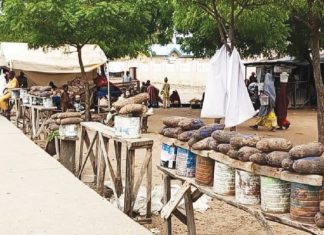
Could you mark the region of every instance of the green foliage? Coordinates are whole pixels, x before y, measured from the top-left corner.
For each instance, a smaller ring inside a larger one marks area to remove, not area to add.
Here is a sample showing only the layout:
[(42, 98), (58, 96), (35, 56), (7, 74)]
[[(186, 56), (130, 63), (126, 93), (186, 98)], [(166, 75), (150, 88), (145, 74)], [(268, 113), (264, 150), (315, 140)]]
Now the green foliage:
[[(278, 6), (270, 1), (242, 0), (235, 0), (234, 10), (233, 14), (234, 18), (235, 45), (243, 56), (251, 56), (263, 53), (267, 55), (275, 51), (283, 51), (286, 47), (286, 39), (289, 34), (289, 27), (285, 22), (288, 18), (288, 10)], [(184, 0), (174, 0), (175, 9), (174, 16), (174, 22), (176, 30), (180, 33), (191, 36), (184, 38), (182, 46), (185, 51), (191, 51), (198, 56), (211, 56), (222, 43), (219, 30), (221, 26), (224, 30), (228, 38), (232, 25), (231, 24), (231, 8), (230, 1)], [(208, 11), (216, 11), (218, 15), (218, 17)], [(213, 3), (215, 3), (217, 8), (213, 8)]]
[(60, 130), (55, 130), (50, 132), (49, 133), (47, 139), (48, 142), (50, 142), (54, 140), (56, 136), (57, 137), (60, 136), (59, 131)]
[[(120, 57), (128, 55), (134, 56), (141, 52), (147, 51), (148, 45), (152, 42), (160, 42), (164, 43), (171, 38), (172, 23), (168, 15), (172, 10), (167, 1), (149, 0), (125, 0), (121, 1), (83, 0), (8, 0), (5, 1), (4, 10), (5, 15), (0, 18), (2, 32), (7, 32), (4, 39), (8, 38), (11, 40), (28, 42), (31, 47), (57, 47), (67, 44), (74, 46), (83, 46), (84, 44), (91, 43), (100, 45), (110, 58)], [(154, 7), (159, 6), (160, 11)]]

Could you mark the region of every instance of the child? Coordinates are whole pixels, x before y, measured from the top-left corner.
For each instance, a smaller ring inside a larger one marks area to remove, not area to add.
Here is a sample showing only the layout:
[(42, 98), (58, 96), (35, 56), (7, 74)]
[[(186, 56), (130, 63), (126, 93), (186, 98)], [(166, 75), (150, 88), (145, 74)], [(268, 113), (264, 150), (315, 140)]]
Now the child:
[(66, 85), (63, 85), (63, 93), (61, 95), (61, 108), (63, 112), (66, 112), (68, 110), (70, 103), (70, 99), (68, 91), (68, 85), (64, 84)]

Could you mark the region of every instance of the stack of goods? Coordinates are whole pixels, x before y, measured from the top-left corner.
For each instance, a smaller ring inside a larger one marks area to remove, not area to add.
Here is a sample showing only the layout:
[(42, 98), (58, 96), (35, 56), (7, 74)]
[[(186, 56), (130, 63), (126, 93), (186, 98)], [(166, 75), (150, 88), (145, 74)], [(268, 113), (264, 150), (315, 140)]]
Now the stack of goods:
[(212, 135), (215, 131), (219, 131), (224, 129), (225, 126), (222, 124), (210, 124), (205, 126), (204, 126), (195, 131), (192, 138), (188, 141), (188, 145), (194, 149), (195, 150), (217, 150), (217, 142), (212, 136)]
[(321, 201), (320, 204), (320, 208), (319, 206), (320, 211), (315, 215), (314, 220), (317, 226), (321, 228), (324, 228), (324, 201)]
[(81, 123), (83, 120), (80, 113), (78, 112), (64, 112), (66, 113), (61, 113), (53, 114), (50, 119), (49, 118), (46, 122), (47, 128), (51, 131), (59, 129), (60, 131), (60, 135), (63, 136), (68, 136), (70, 137), (77, 136), (78, 129), (77, 125)]
[(149, 98), (148, 93), (142, 93), (135, 96), (115, 102), (111, 105), (119, 112), (119, 114), (125, 115), (129, 115), (140, 116), (146, 113), (147, 111), (146, 104)]
[(34, 96), (43, 97), (49, 97), (54, 94), (53, 93), (52, 88), (49, 86), (32, 86), (30, 89), (29, 94)]
[(323, 175), (324, 171), (324, 158), (322, 155), (324, 151), (324, 146), (320, 143), (314, 142), (312, 143), (304, 144), (293, 147), (289, 152), (289, 157), (281, 162), (284, 169), (302, 174), (316, 174)]
[(67, 83), (69, 87), (69, 91), (74, 92), (72, 93), (77, 94), (79, 95), (84, 93), (84, 80), (83, 82), (82, 78), (76, 78), (72, 80), (67, 82)]

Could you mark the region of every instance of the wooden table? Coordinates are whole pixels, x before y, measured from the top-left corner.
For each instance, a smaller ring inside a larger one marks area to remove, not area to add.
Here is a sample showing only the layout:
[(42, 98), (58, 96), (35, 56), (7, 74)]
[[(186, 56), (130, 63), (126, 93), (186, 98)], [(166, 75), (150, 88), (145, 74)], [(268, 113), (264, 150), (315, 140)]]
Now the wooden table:
[(25, 128), (26, 124), (26, 119), (29, 119), (32, 132), (31, 135), (32, 139), (34, 139), (38, 137), (43, 131), (44, 133), (45, 121), (49, 119), (53, 112), (53, 111), (57, 109), (56, 107), (46, 107), (38, 105), (22, 104), (21, 107), (22, 107), (23, 119), (23, 129)]
[[(237, 203), (234, 196), (223, 196), (215, 193), (212, 187), (200, 185), (196, 183), (194, 178), (188, 178), (176, 175), (176, 170), (174, 170), (158, 166), (156, 167), (163, 173), (164, 185), (164, 206), (161, 212), (161, 216), (164, 220), (165, 233), (168, 235), (172, 234), (171, 215), (173, 215), (183, 223), (187, 225), (189, 235), (195, 235), (196, 231), (194, 219), (193, 205), (192, 204), (204, 194), (216, 199), (220, 200), (228, 204), (243, 210), (254, 216), (269, 235), (274, 234), (267, 220), (273, 221), (293, 227), (314, 234), (324, 234), (324, 232), (315, 225), (312, 225), (291, 220), (288, 213), (282, 214), (275, 214), (263, 212), (259, 205), (250, 206)], [(322, 186), (323, 182), (323, 177), (319, 175), (301, 175), (289, 172), (279, 168), (263, 166), (250, 162), (243, 162), (238, 160), (232, 159), (225, 155), (214, 151), (200, 151), (190, 150), (194, 153), (201, 156), (208, 157), (236, 169), (239, 169), (259, 175), (262, 175), (287, 181), (317, 186)], [(189, 149), (188, 144), (174, 139), (163, 137), (162, 141), (163, 143)], [(180, 180), (182, 185), (178, 192), (171, 199), (171, 180)], [(184, 197), (186, 211), (186, 215), (177, 209), (177, 206), (180, 202)], [(192, 192), (191, 192), (192, 188), (196, 189)]]
[(78, 137), (71, 137), (59, 136), (55, 139), (56, 145), (56, 152), (58, 156), (59, 160), (60, 163), (71, 172), (75, 174), (76, 167), (75, 163), (76, 147), (76, 142), (78, 139)]
[[(126, 164), (125, 187), (124, 211), (127, 215), (132, 216), (134, 204), (141, 184), (144, 176), (146, 173), (146, 193), (147, 199), (146, 204), (147, 208), (146, 213), (146, 218), (149, 222), (151, 218), (151, 201), (152, 179), (152, 154), (153, 140), (146, 138), (129, 139), (121, 138), (115, 135), (113, 129), (103, 124), (95, 122), (81, 122), (81, 129), (80, 151), (79, 160), (79, 170), (78, 176), (81, 177), (85, 165), (89, 157), (93, 171), (96, 177), (98, 193), (102, 195), (104, 187), (104, 182), (106, 167), (108, 167), (108, 174), (113, 184), (112, 188), (118, 205), (119, 207), (119, 198), (123, 191), (121, 165), (122, 145), (124, 145), (126, 149)], [(138, 176), (135, 182), (135, 149), (146, 149), (146, 154)], [(110, 144), (110, 139), (114, 146), (116, 162), (116, 170), (114, 170), (112, 162), (112, 156), (108, 155)], [(85, 143), (87, 150), (85, 159), (83, 161), (83, 147)], [(89, 133), (93, 134), (91, 141)]]

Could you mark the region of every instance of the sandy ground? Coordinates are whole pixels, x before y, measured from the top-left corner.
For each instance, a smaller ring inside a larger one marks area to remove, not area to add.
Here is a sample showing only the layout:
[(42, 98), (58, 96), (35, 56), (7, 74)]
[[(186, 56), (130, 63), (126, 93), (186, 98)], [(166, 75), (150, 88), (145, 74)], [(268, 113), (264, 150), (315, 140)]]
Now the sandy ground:
[[(245, 235), (255, 234), (257, 235), (266, 234), (254, 217), (243, 211), (235, 208), (217, 200), (210, 201), (211, 208), (204, 213), (195, 212), (195, 217), (197, 234), (206, 235), (240, 234)], [(284, 137), (290, 139), (293, 143), (298, 144), (313, 141), (317, 139), (317, 131), (316, 112), (313, 110), (289, 110), (288, 117), (291, 123), (290, 129), (282, 131), (271, 132), (265, 129), (261, 129), (257, 131), (250, 130), (248, 126), (254, 124), (255, 120), (252, 119), (238, 126), (238, 131), (242, 133), (257, 133), (264, 136), (271, 136)], [(156, 167), (160, 162), (161, 137), (157, 134), (162, 126), (162, 118), (168, 116), (177, 115), (191, 117), (200, 117), (200, 110), (194, 110), (187, 108), (178, 108), (176, 109), (154, 109), (154, 115), (149, 118), (149, 127), (148, 134), (143, 135), (154, 139), (153, 160), (153, 186), (162, 185), (162, 174)], [(307, 233), (282, 225), (276, 223), (270, 222), (273, 227), (275, 234), (300, 235)], [(144, 225), (150, 229), (156, 229), (161, 232), (158, 234), (163, 234), (163, 220), (158, 216), (154, 216), (152, 224)], [(173, 218), (173, 230), (174, 234), (187, 234), (186, 227), (177, 220)], [(144, 157), (144, 151), (137, 151), (135, 165), (137, 174), (139, 173), (141, 164)], [(88, 163), (83, 177), (83, 181), (89, 181), (93, 173)], [(114, 156), (113, 149), (110, 148), (110, 156)], [(213, 120), (204, 120), (208, 123), (212, 123)], [(123, 159), (125, 159), (125, 150), (123, 150)], [(124, 164), (121, 169), (125, 169)]]

